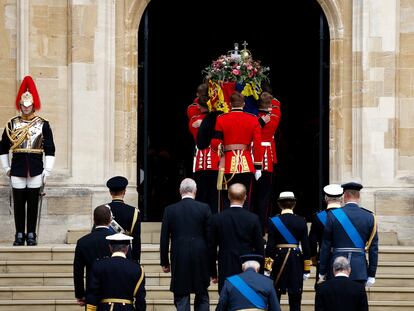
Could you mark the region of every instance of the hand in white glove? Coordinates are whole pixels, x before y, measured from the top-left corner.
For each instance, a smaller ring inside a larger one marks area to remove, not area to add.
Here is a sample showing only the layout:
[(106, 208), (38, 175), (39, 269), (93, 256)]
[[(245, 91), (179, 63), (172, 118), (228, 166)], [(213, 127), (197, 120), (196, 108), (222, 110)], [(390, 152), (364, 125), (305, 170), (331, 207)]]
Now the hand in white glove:
[(51, 172), (50, 170), (44, 169), (42, 173), (42, 179), (44, 184), (46, 184), (46, 179), (49, 175), (50, 177)]
[(319, 274), (319, 281), (317, 282), (321, 282), (325, 281), (326, 276), (324, 275)]
[(368, 288), (374, 285), (375, 283), (375, 278), (373, 277), (368, 277), (367, 281), (366, 282), (366, 287)]
[(309, 279), (310, 275), (310, 273), (304, 273), (303, 276), (303, 280), (305, 281)]
[(270, 277), (271, 272), (270, 271), (266, 271), (265, 269), (264, 274), (265, 276)]
[(256, 180), (259, 180), (257, 179), (261, 178), (262, 174), (262, 171), (260, 170), (256, 170), (254, 174)]
[(10, 176), (10, 171), (11, 169), (9, 163), (9, 158), (8, 154), (2, 154), (1, 156), (0, 154), (0, 159), (1, 165), (3, 169), (5, 174), (8, 176)]

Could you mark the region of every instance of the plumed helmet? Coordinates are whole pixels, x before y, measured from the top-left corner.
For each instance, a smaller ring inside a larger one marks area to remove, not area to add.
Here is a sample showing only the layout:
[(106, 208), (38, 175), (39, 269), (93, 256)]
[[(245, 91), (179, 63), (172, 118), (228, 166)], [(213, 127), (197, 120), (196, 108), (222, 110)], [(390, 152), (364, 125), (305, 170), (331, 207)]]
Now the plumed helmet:
[(25, 76), (20, 86), (16, 99), (16, 109), (20, 111), (20, 104), (22, 101), (24, 106), (30, 106), (32, 103), (36, 111), (40, 110), (41, 106), (41, 104), (37, 89), (35, 84), (31, 76)]

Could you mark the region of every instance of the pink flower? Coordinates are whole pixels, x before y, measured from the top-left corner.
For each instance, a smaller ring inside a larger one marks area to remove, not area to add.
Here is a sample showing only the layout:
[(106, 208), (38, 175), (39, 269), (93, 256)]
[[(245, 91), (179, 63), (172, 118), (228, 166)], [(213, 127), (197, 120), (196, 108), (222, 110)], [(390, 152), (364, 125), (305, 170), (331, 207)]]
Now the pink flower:
[(234, 69), (233, 68), (232, 73), (237, 76), (240, 75), (240, 70), (236, 69)]

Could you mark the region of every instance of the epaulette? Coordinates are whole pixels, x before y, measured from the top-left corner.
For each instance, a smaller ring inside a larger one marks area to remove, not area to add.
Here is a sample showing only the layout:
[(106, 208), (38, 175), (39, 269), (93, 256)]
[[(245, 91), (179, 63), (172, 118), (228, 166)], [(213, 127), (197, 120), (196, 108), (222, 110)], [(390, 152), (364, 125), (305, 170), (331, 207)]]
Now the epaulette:
[(361, 209), (366, 211), (372, 214), (375, 214), (373, 212), (365, 208), (361, 207), (360, 206)]

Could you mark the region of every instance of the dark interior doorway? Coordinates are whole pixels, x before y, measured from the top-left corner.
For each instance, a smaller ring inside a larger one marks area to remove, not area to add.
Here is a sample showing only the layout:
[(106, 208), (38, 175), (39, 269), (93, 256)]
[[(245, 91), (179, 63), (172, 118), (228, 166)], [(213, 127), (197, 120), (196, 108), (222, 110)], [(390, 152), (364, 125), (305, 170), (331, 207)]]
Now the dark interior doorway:
[[(145, 219), (149, 221), (160, 221), (165, 206), (179, 199), (178, 187), (182, 178), (192, 176), (192, 158), (194, 142), (187, 128), (186, 108), (194, 99), (197, 86), (202, 82), (202, 69), (209, 65), (212, 60), (232, 49), (235, 42), (241, 43), (245, 40), (249, 43), (248, 48), (256, 59), (261, 60), (262, 64), (270, 67), (270, 79), (274, 94), (281, 102), (282, 118), (276, 137), (279, 164), (274, 192), (277, 198), (279, 191), (293, 191), (298, 198), (296, 213), (307, 217), (320, 208), (322, 195), (321, 186), (329, 182), (329, 144), (328, 140), (329, 96), (329, 33), (326, 20), (317, 1), (267, 1), (261, 0), (195, 1), (187, 2), (152, 0), (147, 7), (148, 25), (148, 138), (148, 183)], [(143, 70), (139, 70), (140, 129), (145, 121), (142, 117), (143, 89)], [(139, 64), (144, 60), (144, 25), (142, 21), (139, 30)], [(143, 163), (143, 131), (139, 130), (139, 166)], [(140, 189), (140, 203), (141, 209), (144, 189)], [(321, 68), (325, 79), (320, 81)]]

